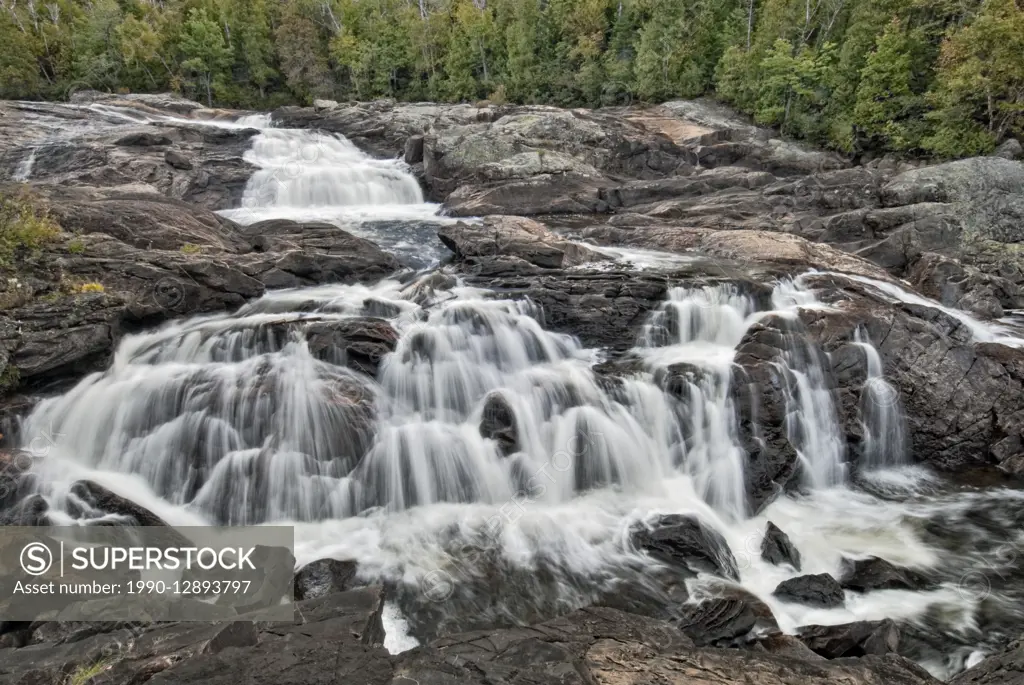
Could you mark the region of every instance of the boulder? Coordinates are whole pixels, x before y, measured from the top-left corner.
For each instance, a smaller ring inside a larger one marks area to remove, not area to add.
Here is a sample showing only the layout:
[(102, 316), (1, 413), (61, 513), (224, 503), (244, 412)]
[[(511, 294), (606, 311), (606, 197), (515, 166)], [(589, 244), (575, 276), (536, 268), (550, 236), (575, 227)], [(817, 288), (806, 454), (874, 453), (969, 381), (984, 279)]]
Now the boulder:
[(834, 659), (846, 657), (862, 657), (866, 655), (883, 655), (897, 652), (900, 638), (899, 629), (892, 620), (866, 621), (847, 624), (826, 626), (818, 625), (803, 626), (796, 630), (800, 640), (816, 653), (828, 659)]
[(84, 507), (86, 511), (82, 513), (90, 518), (107, 514), (112, 514), (122, 518), (125, 525), (150, 526), (164, 526), (168, 525), (162, 519), (147, 509), (91, 480), (84, 480), (73, 483), (68, 492), (77, 499), (76, 506)]
[(1011, 160), (1018, 160), (1024, 158), (1024, 148), (1018, 140), (1014, 138), (1008, 138), (995, 149), (993, 156)]
[(788, 564), (797, 571), (801, 571), (801, 559), (800, 554), (787, 535), (773, 523), (769, 520), (761, 546), (761, 558), (775, 565)]
[(358, 567), (357, 562), (350, 560), (340, 560), (325, 558), (311, 562), (299, 569), (294, 578), (294, 597), (296, 601), (315, 599), (334, 593), (345, 592), (353, 589), (358, 585), (357, 574)]
[(840, 579), (842, 587), (859, 592), (868, 592), (874, 590), (903, 590), (918, 591), (927, 589), (932, 584), (926, 575), (909, 569), (899, 567), (883, 559), (871, 557), (866, 559), (854, 560), (846, 560)]
[(823, 608), (831, 608), (843, 606), (845, 599), (842, 587), (831, 575), (823, 573), (791, 578), (779, 584), (773, 592), (774, 596), (783, 601)]
[(644, 527), (636, 528), (631, 532), (631, 544), (636, 548), (644, 551), (655, 559), (672, 567), (690, 574), (707, 573), (731, 580), (738, 580), (738, 570), (734, 556), (722, 535), (690, 515), (668, 515), (660, 517)]
[(481, 436), (496, 441), (502, 454), (506, 456), (519, 450), (518, 427), (514, 411), (507, 401), (498, 393), (492, 393), (486, 398), (483, 408), (479, 428)]

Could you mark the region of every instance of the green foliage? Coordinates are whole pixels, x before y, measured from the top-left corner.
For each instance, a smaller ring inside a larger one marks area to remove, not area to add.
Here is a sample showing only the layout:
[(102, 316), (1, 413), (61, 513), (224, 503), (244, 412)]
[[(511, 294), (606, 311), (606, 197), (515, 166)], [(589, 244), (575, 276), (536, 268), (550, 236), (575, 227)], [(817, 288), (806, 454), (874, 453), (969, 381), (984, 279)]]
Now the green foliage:
[(186, 243), (180, 247), (180, 252), (187, 255), (192, 255), (199, 254), (202, 250), (202, 246), (197, 244), (190, 243)]
[(22, 190), (17, 192), (0, 193), (0, 265), (10, 268), (14, 267), (19, 259), (30, 256), (59, 235), (60, 227), (27, 191)]
[(1017, 7), (1014, 0), (985, 0), (978, 15), (971, 24), (953, 31), (942, 44), (935, 86), (928, 96), (935, 109), (928, 116), (935, 124), (934, 133), (925, 139), (925, 145), (937, 154), (951, 157), (989, 152), (999, 140), (1012, 132), (1024, 133), (1024, 9)]
[(596, 106), (714, 95), (782, 132), (850, 152), (885, 151), (955, 156), (985, 152), (1010, 135), (1024, 135), (1024, 0), (485, 0), (51, 0), (0, 4), (0, 98), (61, 98), (82, 87), (124, 92), (174, 90), (212, 105), (264, 108), (322, 98), (478, 101)]

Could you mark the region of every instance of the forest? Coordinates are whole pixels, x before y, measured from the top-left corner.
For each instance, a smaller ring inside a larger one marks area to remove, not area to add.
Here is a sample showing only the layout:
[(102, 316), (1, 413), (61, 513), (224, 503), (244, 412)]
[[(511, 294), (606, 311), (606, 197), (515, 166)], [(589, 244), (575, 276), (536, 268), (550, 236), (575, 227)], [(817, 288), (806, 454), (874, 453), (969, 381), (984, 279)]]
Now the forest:
[(869, 151), (951, 158), (988, 152), (1007, 137), (1024, 135), (1024, 0), (328, 0), (0, 0), (0, 98), (65, 99), (79, 89), (125, 92), (175, 91), (214, 106), (265, 109), (322, 98), (537, 103), (565, 106), (600, 106), (711, 95), (788, 135), (854, 154)]

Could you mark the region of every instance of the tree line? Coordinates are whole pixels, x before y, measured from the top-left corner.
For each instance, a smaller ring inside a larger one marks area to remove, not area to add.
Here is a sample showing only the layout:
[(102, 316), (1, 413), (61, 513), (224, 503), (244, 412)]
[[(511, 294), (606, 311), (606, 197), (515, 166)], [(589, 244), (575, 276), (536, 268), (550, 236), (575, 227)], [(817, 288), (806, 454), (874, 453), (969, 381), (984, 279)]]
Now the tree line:
[(847, 152), (880, 151), (954, 157), (988, 152), (1004, 138), (1024, 134), (1024, 0), (0, 0), (0, 97), (61, 99), (82, 87), (114, 92), (175, 91), (213, 105), (262, 109), (319, 98), (513, 102), (595, 106), (713, 95), (783, 133)]

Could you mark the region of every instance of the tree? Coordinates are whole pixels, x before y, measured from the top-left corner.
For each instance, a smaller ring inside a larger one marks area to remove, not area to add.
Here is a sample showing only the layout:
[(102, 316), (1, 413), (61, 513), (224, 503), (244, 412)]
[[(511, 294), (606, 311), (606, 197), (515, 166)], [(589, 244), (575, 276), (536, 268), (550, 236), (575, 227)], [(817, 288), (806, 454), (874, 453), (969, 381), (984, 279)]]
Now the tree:
[(907, 115), (920, 99), (912, 91), (911, 40), (899, 19), (893, 19), (879, 38), (875, 48), (868, 56), (860, 77), (853, 114), (853, 122), (863, 135), (873, 138), (884, 147), (895, 150), (905, 150), (915, 148), (920, 141), (916, 139), (906, 121)]
[(929, 96), (935, 110), (930, 117), (937, 125), (934, 134), (926, 138), (925, 145), (940, 156), (958, 156), (982, 153), (991, 150), (996, 143), (1012, 131), (1024, 132), (1024, 10), (1017, 7), (1014, 0), (985, 0), (980, 12), (969, 25), (955, 31), (942, 44), (935, 87)]
[(233, 58), (231, 47), (226, 44), (223, 33), (217, 23), (209, 18), (204, 8), (189, 10), (188, 18), (183, 27), (179, 47), (185, 59), (181, 64), (182, 71), (197, 75), (198, 87), (205, 90), (208, 107), (213, 105), (212, 86), (215, 81), (224, 77), (231, 66)]

